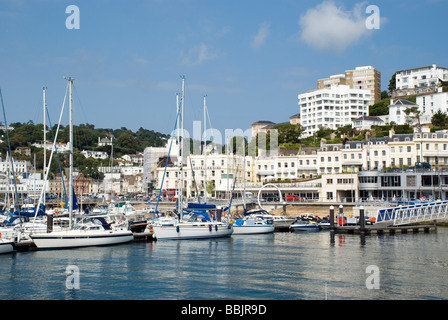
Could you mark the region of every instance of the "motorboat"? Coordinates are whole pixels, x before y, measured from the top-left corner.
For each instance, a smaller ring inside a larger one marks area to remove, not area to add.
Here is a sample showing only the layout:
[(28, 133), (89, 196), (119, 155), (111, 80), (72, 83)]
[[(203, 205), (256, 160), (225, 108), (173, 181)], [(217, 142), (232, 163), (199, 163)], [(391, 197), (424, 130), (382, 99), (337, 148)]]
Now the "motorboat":
[(289, 226), (292, 231), (318, 231), (322, 228), (316, 222), (307, 220), (298, 220)]
[(107, 223), (103, 217), (97, 217), (85, 222), (75, 224), (71, 229), (67, 230), (56, 231), (45, 233), (31, 234), (30, 236), (38, 249), (54, 249), (71, 248), (91, 246), (101, 246), (119, 244), (129, 242), (133, 240), (133, 232), (123, 227), (116, 227), (112, 228), (110, 224)]
[(288, 216), (273, 215), (272, 217), (274, 222), (275, 230), (289, 230), (290, 227), (292, 223), (293, 223), (297, 220), (295, 218), (287, 217)]
[(256, 210), (251, 210), (246, 212), (246, 215), (252, 215), (257, 214), (262, 215), (265, 219), (269, 220), (273, 220), (275, 230), (279, 231), (284, 230), (289, 230), (290, 225), (297, 220), (296, 219), (296, 218), (286, 216), (269, 214), (270, 213), (263, 209), (261, 209)]
[(266, 216), (262, 214), (250, 214), (240, 219), (236, 219), (233, 225), (234, 232), (233, 233), (234, 235), (249, 234), (259, 234), (270, 233), (274, 232), (275, 228), (273, 219)]

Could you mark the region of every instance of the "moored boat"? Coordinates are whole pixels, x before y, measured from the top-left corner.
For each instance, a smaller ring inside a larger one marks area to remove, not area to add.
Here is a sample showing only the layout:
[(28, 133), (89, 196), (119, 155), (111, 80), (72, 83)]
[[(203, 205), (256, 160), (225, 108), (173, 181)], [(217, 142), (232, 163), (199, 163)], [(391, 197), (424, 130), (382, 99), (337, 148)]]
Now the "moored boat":
[(318, 224), (312, 221), (304, 220), (297, 220), (297, 221), (292, 224), (291, 223), (290, 229), (293, 231), (319, 231), (321, 228)]
[(275, 228), (274, 226), (274, 222), (272, 218), (268, 218), (260, 214), (251, 214), (243, 218), (235, 220), (233, 227), (234, 230), (233, 235), (250, 234), (257, 234), (270, 233), (274, 232)]
[(197, 239), (214, 238), (227, 237), (231, 236), (234, 231), (233, 226), (224, 222), (216, 221), (214, 216), (213, 219), (209, 213), (217, 207), (214, 205), (189, 203), (186, 212), (189, 213), (189, 219), (186, 221), (181, 219), (180, 221), (170, 221), (167, 223), (156, 223), (152, 225), (154, 236), (157, 240), (174, 240)]
[(72, 229), (46, 233), (32, 234), (30, 235), (35, 244), (38, 249), (54, 249), (71, 248), (91, 246), (100, 246), (111, 245), (129, 242), (133, 240), (133, 233), (125, 228), (112, 228), (103, 218), (99, 217), (83, 223), (76, 224)]
[(14, 243), (13, 241), (3, 240), (5, 239), (0, 239), (0, 254), (2, 254), (14, 252)]

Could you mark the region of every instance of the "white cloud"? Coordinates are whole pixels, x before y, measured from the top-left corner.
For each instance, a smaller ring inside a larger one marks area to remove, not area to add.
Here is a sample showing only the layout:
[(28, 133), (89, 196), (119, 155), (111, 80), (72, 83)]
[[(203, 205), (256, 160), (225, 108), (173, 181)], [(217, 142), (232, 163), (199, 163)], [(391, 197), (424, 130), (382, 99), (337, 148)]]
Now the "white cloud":
[(253, 39), (252, 44), (251, 43), (252, 48), (257, 49), (264, 45), (268, 36), (270, 35), (270, 23), (266, 22), (264, 22), (259, 28), (257, 33)]
[(218, 55), (215, 51), (208, 46), (202, 43), (201, 45), (190, 48), (188, 51), (182, 53), (182, 63), (185, 65), (199, 65), (206, 61), (215, 59), (219, 56)]
[(359, 3), (355, 5), (352, 11), (345, 11), (340, 7), (336, 6), (335, 2), (331, 0), (327, 0), (315, 7), (308, 10), (305, 15), (301, 17), (299, 23), (301, 27), (301, 39), (314, 48), (318, 50), (329, 50), (338, 52), (342, 52), (368, 34), (370, 30), (366, 28), (365, 23), (366, 15), (364, 14), (365, 8), (365, 3)]

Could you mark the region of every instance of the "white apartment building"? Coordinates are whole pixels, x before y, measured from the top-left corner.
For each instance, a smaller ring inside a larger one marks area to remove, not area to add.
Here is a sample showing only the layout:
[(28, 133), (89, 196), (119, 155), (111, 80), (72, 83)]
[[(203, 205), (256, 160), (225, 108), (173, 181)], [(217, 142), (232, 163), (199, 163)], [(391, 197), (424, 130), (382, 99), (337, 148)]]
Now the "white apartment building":
[(356, 68), (353, 70), (346, 70), (344, 74), (339, 74), (333, 75), (328, 78), (318, 80), (318, 89), (329, 88), (335, 85), (347, 85), (354, 89), (361, 89), (370, 91), (370, 104), (373, 104), (381, 100), (381, 73), (372, 66), (361, 66)]
[(439, 87), (439, 92), (420, 95), (416, 97), (416, 102), (419, 106), (421, 111), (431, 116), (436, 113), (440, 110), (443, 113), (448, 113), (448, 92), (441, 92)]
[(22, 160), (18, 160), (12, 159), (12, 163), (10, 158), (6, 158), (8, 159), (0, 159), (0, 171), (1, 173), (5, 173), (12, 172), (12, 168), (14, 168), (14, 172), (17, 174), (21, 174), (29, 172), (31, 168), (31, 166), (30, 162)]
[(305, 131), (301, 136), (306, 137), (311, 136), (322, 127), (334, 129), (348, 125), (361, 116), (365, 115), (369, 115), (369, 107), (371, 96), (370, 90), (354, 89), (347, 85), (335, 85), (328, 88), (310, 91), (306, 93), (298, 95), (301, 117), (300, 122)]
[(409, 69), (401, 70), (396, 72), (396, 90), (392, 94), (392, 98), (429, 93), (437, 91), (437, 87), (440, 83), (440, 81), (448, 81), (448, 69), (442, 67), (438, 67), (434, 64), (431, 66), (427, 66)]

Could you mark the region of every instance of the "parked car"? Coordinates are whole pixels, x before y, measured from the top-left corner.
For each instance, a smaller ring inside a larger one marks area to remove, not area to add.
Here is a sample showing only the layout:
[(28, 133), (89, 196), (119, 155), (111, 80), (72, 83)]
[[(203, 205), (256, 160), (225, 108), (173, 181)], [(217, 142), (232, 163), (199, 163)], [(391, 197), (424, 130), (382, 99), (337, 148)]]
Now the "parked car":
[(299, 201), (302, 199), (299, 196), (295, 195), (286, 195), (286, 201), (290, 202), (295, 201)]

